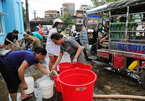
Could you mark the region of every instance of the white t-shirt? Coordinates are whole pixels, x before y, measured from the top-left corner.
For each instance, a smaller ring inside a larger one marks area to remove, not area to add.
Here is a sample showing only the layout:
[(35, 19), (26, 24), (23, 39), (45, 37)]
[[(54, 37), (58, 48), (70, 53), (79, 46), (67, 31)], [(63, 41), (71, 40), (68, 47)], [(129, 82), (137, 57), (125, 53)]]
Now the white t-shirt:
[(60, 52), (60, 45), (56, 45), (53, 41), (52, 43), (51, 36), (52, 34), (57, 33), (57, 29), (56, 28), (52, 28), (49, 33), (47, 38), (46, 47), (46, 48), (48, 55), (54, 56), (52, 55), (59, 56)]
[(144, 36), (144, 32), (141, 31), (144, 31), (145, 28), (142, 28), (142, 25), (138, 25), (136, 29), (136, 31), (139, 31), (137, 32), (136, 32), (136, 36)]

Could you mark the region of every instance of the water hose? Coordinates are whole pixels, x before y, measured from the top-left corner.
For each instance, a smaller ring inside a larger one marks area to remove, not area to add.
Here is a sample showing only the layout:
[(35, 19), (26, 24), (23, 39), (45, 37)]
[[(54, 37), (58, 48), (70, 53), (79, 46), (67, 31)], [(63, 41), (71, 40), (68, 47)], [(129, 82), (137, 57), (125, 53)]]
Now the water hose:
[(93, 98), (100, 99), (134, 99), (145, 100), (145, 96), (141, 96), (129, 95), (97, 95), (95, 94), (94, 93)]

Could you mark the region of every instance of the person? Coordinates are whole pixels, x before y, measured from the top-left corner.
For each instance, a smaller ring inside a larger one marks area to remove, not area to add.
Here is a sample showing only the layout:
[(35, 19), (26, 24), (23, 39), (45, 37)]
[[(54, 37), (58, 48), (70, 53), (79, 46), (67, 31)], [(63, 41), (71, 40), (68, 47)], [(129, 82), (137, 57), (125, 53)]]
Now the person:
[(137, 33), (136, 31), (136, 36), (139, 37), (143, 37), (144, 35), (145, 26), (145, 22), (142, 22), (142, 24), (138, 25), (136, 29)]
[(43, 37), (40, 41), (41, 41), (42, 48), (43, 47), (43, 43), (44, 35), (44, 29), (42, 25), (40, 23), (39, 25), (39, 32), (38, 30), (39, 34)]
[(108, 17), (107, 17), (105, 21), (104, 30), (108, 35), (109, 32), (109, 21), (110, 21)]
[(24, 34), (23, 37), (24, 35), (24, 39), (26, 39), (26, 43), (24, 48), (25, 50), (28, 45), (30, 42), (30, 45), (33, 51), (35, 47), (41, 47), (41, 43), (39, 39), (33, 36), (27, 35), (29, 34)]
[(41, 47), (43, 47), (43, 38), (40, 34), (36, 32), (31, 32), (29, 31), (26, 33), (37, 38), (41, 41)]
[(5, 39), (4, 45), (6, 45), (6, 46), (10, 44), (11, 44), (11, 49), (13, 52), (14, 48), (14, 42), (16, 42), (16, 45), (19, 50), (20, 47), (18, 41), (18, 32), (19, 34), (18, 30), (14, 29), (16, 30), (13, 30), (13, 32), (8, 33)]
[(40, 23), (39, 25), (39, 31), (38, 31), (40, 35), (44, 38), (44, 29), (42, 25)]
[(24, 30), (24, 33), (22, 34), (27, 34), (28, 31), (26, 27)]
[(88, 38), (87, 31), (84, 25), (82, 24), (84, 23), (78, 23), (77, 26), (77, 31), (80, 32), (79, 35), (80, 42), (82, 46), (84, 46), (85, 49), (88, 49)]
[(106, 42), (104, 41), (108, 39), (108, 34), (109, 33), (105, 32), (105, 28), (104, 27), (102, 24), (99, 24), (98, 35), (98, 49), (103, 48), (108, 48), (108, 42)]
[(24, 78), (24, 71), (30, 66), (34, 64), (40, 71), (46, 75), (49, 75), (49, 73), (39, 62), (39, 61), (44, 59), (47, 53), (45, 49), (40, 47), (36, 47), (34, 51), (36, 52), (32, 52), (24, 50), (20, 50), (11, 52), (6, 55), (6, 57), (0, 58), (0, 64), (1, 66), (0, 71), (5, 81), (8, 88), (8, 90), (10, 94), (12, 101), (17, 101), (17, 94), (18, 88), (21, 94), (21, 100), (23, 100), (27, 98), (32, 97), (32, 95), (26, 95), (24, 91), (24, 90), (28, 88), (28, 87)]
[(58, 58), (53, 67), (53, 69), (57, 71), (57, 66), (60, 62), (62, 58), (64, 52), (66, 52), (70, 54), (70, 58), (72, 63), (80, 62), (84, 64), (86, 64), (85, 59), (85, 57), (83, 52), (83, 48), (80, 44), (79, 46), (79, 43), (72, 39), (69, 39), (65, 37), (63, 37), (63, 35), (56, 33), (51, 36), (51, 40), (57, 45), (61, 45), (61, 46), (60, 50), (61, 48), (60, 54)]
[(50, 31), (48, 35), (46, 45), (46, 49), (50, 59), (49, 64), (49, 70), (51, 71), (53, 66), (55, 63), (55, 62), (57, 59), (60, 53), (60, 45), (56, 45), (56, 44), (52, 42), (51, 37), (52, 34), (57, 33), (58, 33), (59, 29), (63, 28), (62, 27), (62, 23), (63, 24), (62, 20), (57, 18), (57, 20), (56, 18), (53, 22), (53, 27)]

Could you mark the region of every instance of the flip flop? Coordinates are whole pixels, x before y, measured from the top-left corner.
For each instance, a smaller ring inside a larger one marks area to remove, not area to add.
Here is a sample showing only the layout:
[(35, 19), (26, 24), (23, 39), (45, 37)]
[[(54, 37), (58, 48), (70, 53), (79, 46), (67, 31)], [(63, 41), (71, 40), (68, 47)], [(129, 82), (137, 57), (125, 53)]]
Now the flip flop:
[(26, 97), (26, 98), (20, 100), (25, 101), (27, 99), (32, 97), (34, 95), (31, 94)]

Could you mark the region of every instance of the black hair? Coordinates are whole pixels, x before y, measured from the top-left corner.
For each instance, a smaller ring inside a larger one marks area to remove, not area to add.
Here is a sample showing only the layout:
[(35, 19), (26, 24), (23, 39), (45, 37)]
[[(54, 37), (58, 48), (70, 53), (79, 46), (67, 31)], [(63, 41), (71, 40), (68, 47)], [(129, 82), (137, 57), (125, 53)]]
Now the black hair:
[(46, 49), (41, 47), (35, 47), (34, 50), (35, 53), (41, 53), (42, 55), (46, 55), (47, 53)]
[(38, 24), (41, 25), (43, 28), (43, 25), (42, 24)]
[(58, 33), (55, 33), (51, 35), (51, 39), (58, 40), (63, 37), (63, 35)]
[(31, 34), (32, 32), (31, 31), (27, 31), (27, 34)]
[(57, 22), (53, 24), (52, 28), (58, 27), (56, 26), (60, 23), (58, 22)]
[(14, 28), (13, 33), (19, 33), (19, 31), (15, 29)]

